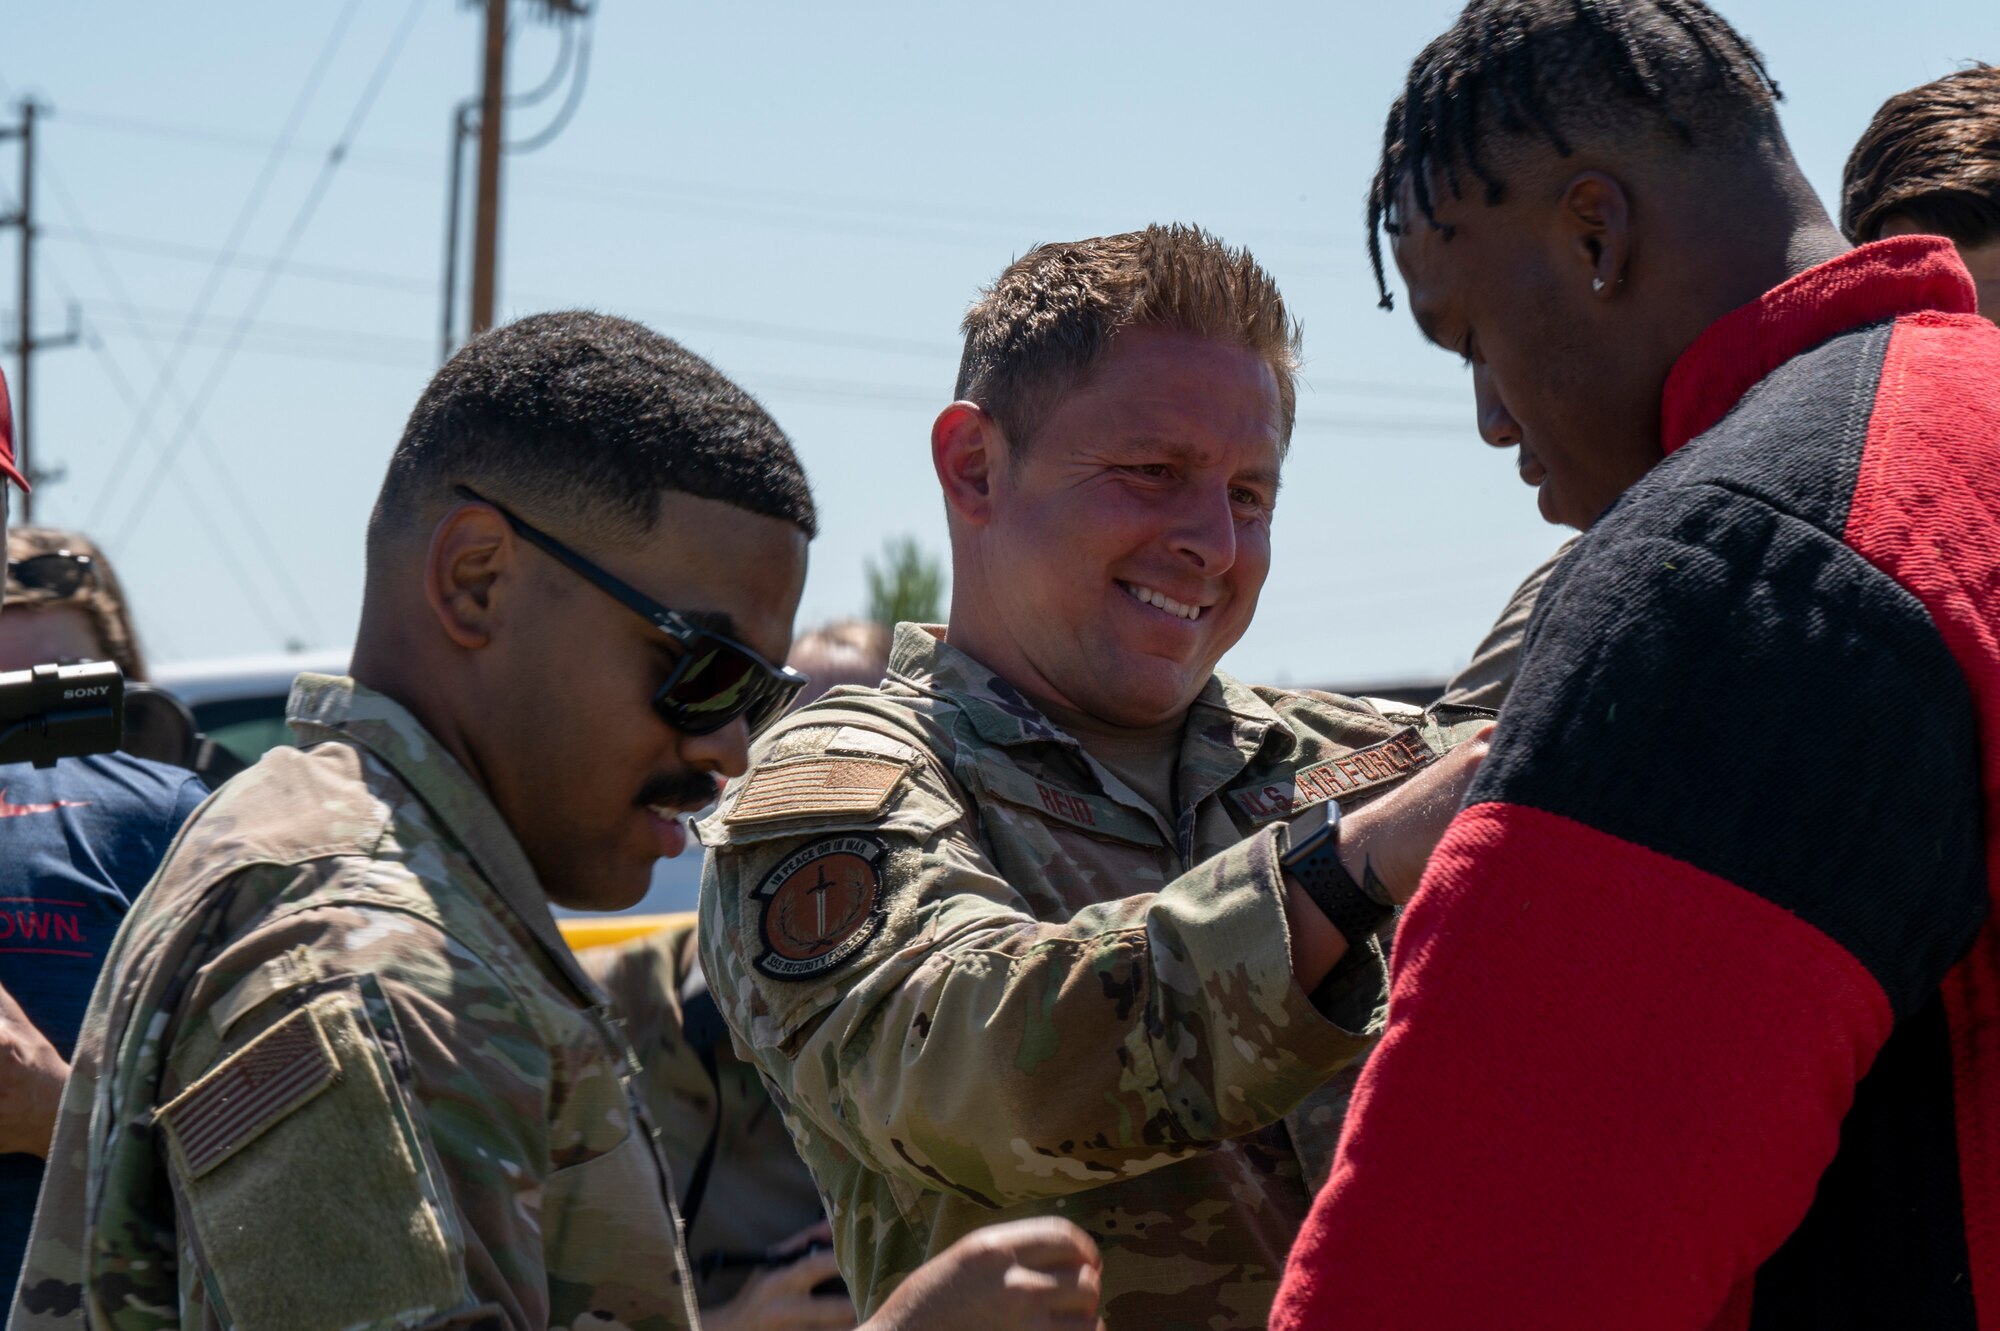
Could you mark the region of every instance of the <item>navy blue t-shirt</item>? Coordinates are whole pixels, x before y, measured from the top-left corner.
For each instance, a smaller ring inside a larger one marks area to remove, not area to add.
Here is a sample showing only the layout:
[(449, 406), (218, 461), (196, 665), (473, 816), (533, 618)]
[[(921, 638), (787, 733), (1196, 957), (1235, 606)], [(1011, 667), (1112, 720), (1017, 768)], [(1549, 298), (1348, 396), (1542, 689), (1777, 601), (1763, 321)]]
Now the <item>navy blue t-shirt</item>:
[[(201, 780), (186, 770), (115, 753), (63, 760), (43, 771), (26, 764), (0, 765), (0, 982), (64, 1057), (69, 1059), (95, 982), (112, 940), (132, 902), (153, 875), (182, 825), (208, 792)], [(39, 1156), (0, 1153), (0, 1280), (11, 1291), (23, 1260), (44, 1166)]]

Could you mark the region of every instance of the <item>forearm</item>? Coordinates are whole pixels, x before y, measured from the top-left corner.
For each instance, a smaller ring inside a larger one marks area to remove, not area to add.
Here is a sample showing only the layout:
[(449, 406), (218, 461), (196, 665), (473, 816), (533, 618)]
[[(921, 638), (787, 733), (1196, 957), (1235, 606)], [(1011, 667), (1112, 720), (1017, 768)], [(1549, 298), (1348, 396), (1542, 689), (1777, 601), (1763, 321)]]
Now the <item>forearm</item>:
[(852, 984), (795, 1051), (766, 1063), (798, 1107), (882, 1170), (994, 1204), (1082, 1190), (1274, 1121), (1369, 1043), (1365, 1032), (1343, 1030), (1317, 1013), (1293, 976), (1285, 890), (1277, 869), (1274, 836), (1244, 843), (1153, 894), (1088, 908), (1060, 925), (994, 911), (963, 898), (941, 905), (929, 931), (938, 940), (925, 952), (892, 958)]
[(6, 993), (0, 990), (0, 1153), (22, 1153), (47, 1158), (70, 1066)]

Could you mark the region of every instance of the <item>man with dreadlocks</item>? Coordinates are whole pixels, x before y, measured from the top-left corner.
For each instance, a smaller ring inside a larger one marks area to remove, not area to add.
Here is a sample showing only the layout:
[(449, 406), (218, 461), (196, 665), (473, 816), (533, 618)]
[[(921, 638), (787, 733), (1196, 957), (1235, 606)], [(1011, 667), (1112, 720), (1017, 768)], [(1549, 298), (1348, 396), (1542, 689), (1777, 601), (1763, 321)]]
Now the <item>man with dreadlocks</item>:
[(1974, 315), (1973, 285), (1948, 240), (1910, 235), (1848, 249), (1794, 162), (1775, 117), (1776, 89), (1751, 45), (1697, 0), (1475, 0), (1416, 60), (1389, 122), (1372, 204), (1425, 335), (1469, 360), (1510, 415), (1544, 514), (1588, 530), (1545, 587), (1494, 745), (1400, 925), (1386, 1038), (1361, 1081), (1334, 1170), (1292, 1255), (1274, 1328), (1993, 1328), (2000, 1321), (2000, 939), (1989, 909), (1999, 862), (2000, 751), (2000, 329)]

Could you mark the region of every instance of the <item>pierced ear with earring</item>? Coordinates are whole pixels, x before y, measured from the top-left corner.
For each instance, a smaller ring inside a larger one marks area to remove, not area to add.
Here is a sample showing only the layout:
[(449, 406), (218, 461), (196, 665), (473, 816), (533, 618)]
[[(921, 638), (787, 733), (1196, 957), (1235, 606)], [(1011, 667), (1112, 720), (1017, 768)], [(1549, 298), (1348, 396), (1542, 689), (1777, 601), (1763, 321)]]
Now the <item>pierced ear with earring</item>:
[[(1594, 277), (1592, 281), (1592, 289), (1594, 294), (1601, 294), (1605, 291), (1607, 284), (1602, 277)], [(1622, 285), (1624, 280), (1622, 276), (1609, 285)]]

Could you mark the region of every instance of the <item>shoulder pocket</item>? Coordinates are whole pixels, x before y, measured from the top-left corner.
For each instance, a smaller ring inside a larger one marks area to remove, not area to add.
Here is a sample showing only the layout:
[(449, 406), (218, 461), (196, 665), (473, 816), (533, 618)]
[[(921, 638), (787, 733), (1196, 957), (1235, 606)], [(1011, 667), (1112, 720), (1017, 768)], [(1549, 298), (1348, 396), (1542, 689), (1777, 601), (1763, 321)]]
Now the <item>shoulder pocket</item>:
[(326, 1325), (352, 1329), (420, 1325), (471, 1303), (462, 1272), (462, 1242), (447, 1213), (417, 1125), (411, 1120), (385, 1054), (351, 990), (315, 997), (235, 1051), (155, 1114), (165, 1139), (173, 1181), (223, 1321), (239, 1331)]

